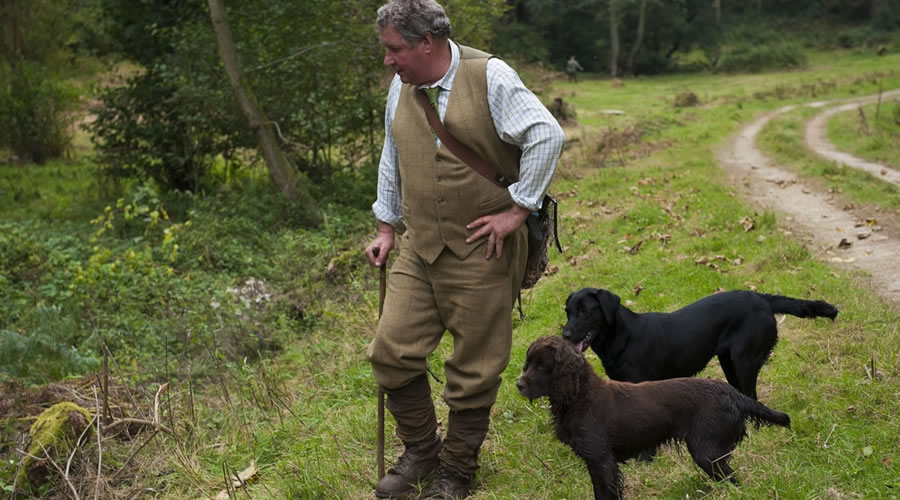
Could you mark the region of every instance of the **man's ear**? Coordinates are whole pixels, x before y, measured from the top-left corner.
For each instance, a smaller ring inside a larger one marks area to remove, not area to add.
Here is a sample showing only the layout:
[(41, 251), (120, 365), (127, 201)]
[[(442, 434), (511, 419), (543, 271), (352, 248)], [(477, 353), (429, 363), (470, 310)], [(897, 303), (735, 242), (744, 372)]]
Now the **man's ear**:
[(423, 49), (425, 53), (430, 55), (434, 47), (434, 40), (432, 34), (429, 32), (425, 34), (425, 37), (419, 42), (423, 45)]

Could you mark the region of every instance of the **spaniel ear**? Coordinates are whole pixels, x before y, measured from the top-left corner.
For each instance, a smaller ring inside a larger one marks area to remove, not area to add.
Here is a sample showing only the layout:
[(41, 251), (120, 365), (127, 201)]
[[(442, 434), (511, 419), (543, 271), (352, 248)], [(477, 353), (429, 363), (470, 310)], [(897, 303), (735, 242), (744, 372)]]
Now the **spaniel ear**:
[(567, 343), (557, 343), (554, 347), (554, 357), (553, 386), (551, 403), (556, 402), (565, 406), (573, 404), (577, 399), (581, 390), (582, 378), (586, 361), (581, 353), (572, 345)]
[(603, 315), (608, 325), (614, 325), (616, 312), (621, 305), (621, 301), (620, 297), (607, 290), (598, 289), (594, 294)]

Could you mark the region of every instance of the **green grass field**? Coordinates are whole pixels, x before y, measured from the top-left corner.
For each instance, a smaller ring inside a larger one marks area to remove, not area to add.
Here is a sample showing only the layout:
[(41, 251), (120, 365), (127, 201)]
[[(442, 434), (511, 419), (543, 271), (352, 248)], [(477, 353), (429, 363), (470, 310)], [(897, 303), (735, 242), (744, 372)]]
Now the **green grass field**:
[[(565, 319), (562, 305), (569, 292), (586, 285), (613, 289), (635, 311), (671, 311), (719, 289), (753, 289), (799, 297), (826, 299), (842, 310), (836, 321), (785, 318), (780, 327), (780, 341), (761, 375), (760, 400), (791, 415), (794, 429), (752, 429), (732, 460), (743, 483), (740, 488), (709, 482), (680, 447), (667, 448), (652, 464), (627, 464), (623, 469), (629, 498), (893, 498), (900, 487), (896, 451), (900, 442), (897, 381), (900, 338), (897, 309), (858, 285), (865, 277), (835, 270), (810, 258), (810, 251), (783, 234), (773, 213), (757, 213), (734, 196), (721, 169), (714, 163), (714, 151), (739, 126), (760, 113), (786, 104), (877, 92), (879, 82), (886, 88), (900, 87), (900, 73), (891, 70), (900, 59), (863, 58), (853, 54), (830, 54), (803, 71), (749, 76), (683, 76), (626, 80), (619, 89), (605, 79), (587, 79), (576, 85), (558, 83), (550, 93), (575, 105), (579, 126), (566, 130), (571, 139), (552, 190), (561, 197), (564, 255), (551, 256), (557, 271), (524, 297), (527, 318), (516, 326), (513, 354), (493, 415), (493, 425), (482, 454), (476, 498), (590, 499), (590, 483), (584, 464), (554, 438), (546, 401), (528, 402), (518, 395), (514, 385), (530, 342), (539, 335), (558, 334)], [(301, 402), (299, 424), (286, 423), (290, 444), (272, 463), (282, 480), (272, 490), (295, 497), (356, 498), (370, 497), (374, 482), (375, 389), (363, 356), (376, 316), (373, 297), (347, 324), (340, 319), (292, 348), (293, 355), (281, 360), (298, 367), (290, 386)], [(856, 189), (847, 196), (896, 208), (897, 195), (876, 185)], [(687, 90), (699, 96), (699, 107), (674, 108), (674, 96)], [(446, 342), (430, 361), (438, 376), (451, 347)], [(782, 140), (784, 148), (799, 148), (796, 136), (766, 140), (766, 146)], [(700, 376), (723, 378), (715, 361)], [(740, 222), (745, 216), (754, 220), (754, 229), (746, 233)], [(718, 269), (694, 263), (702, 256), (718, 263)], [(390, 441), (388, 461), (399, 451), (396, 439)], [(814, 170), (802, 174), (825, 179), (827, 173)], [(595, 368), (603, 370), (595, 355), (587, 353)], [(244, 462), (263, 452), (246, 450)], [(639, 241), (645, 241), (634, 255), (628, 250)], [(214, 468), (219, 459), (210, 456), (207, 467)], [(336, 308), (360, 309), (358, 305), (340, 304)], [(625, 111), (624, 115), (605, 114), (610, 109)], [(439, 415), (446, 416), (446, 407), (439, 404)]]
[[(512, 352), (481, 456), (473, 499), (592, 499), (590, 480), (583, 462), (555, 438), (546, 400), (526, 401), (514, 388), (528, 346), (538, 336), (559, 334), (565, 321), (564, 300), (570, 292), (586, 286), (610, 289), (635, 312), (671, 311), (719, 290), (744, 289), (829, 301), (841, 311), (836, 321), (779, 318), (780, 340), (759, 378), (760, 401), (791, 416), (793, 428), (752, 428), (731, 459), (742, 485), (711, 483), (681, 446), (666, 446), (653, 462), (623, 465), (627, 498), (748, 498), (811, 499), (897, 498), (900, 493), (900, 309), (869, 291), (864, 274), (831, 268), (779, 226), (779, 214), (758, 212), (737, 197), (730, 179), (715, 162), (715, 153), (739, 127), (761, 113), (786, 105), (900, 88), (900, 55), (877, 56), (847, 52), (811, 55), (808, 69), (755, 75), (684, 75), (623, 80), (622, 87), (596, 76), (571, 85), (560, 80), (545, 92), (544, 101), (560, 97), (575, 107), (578, 123), (565, 129), (570, 141), (551, 189), (560, 199), (563, 256), (551, 251), (552, 273), (523, 295), (525, 319), (517, 318)], [(275, 218), (259, 223), (260, 235), (248, 236), (255, 226), (237, 224), (239, 212), (226, 206), (178, 211), (216, 238), (204, 243), (215, 258), (229, 240), (241, 253), (178, 275), (178, 280), (232, 287), (254, 273), (269, 278), (277, 293), (307, 305), (303, 319), (268, 325), (283, 349), (256, 359), (224, 361), (219, 350), (198, 348), (196, 382), (165, 358), (120, 360), (133, 381), (150, 372), (148, 407), (159, 383), (171, 379), (164, 415), (175, 432), (158, 434), (135, 459), (141, 469), (117, 489), (143, 497), (177, 499), (212, 498), (226, 488), (222, 473), (256, 464), (259, 470), (247, 486), (250, 499), (372, 499), (376, 477), (376, 387), (364, 354), (378, 320), (378, 272), (362, 264), (362, 251), (369, 237), (366, 211), (334, 216), (318, 234), (294, 231)], [(72, 184), (84, 189), (96, 182), (89, 166), (53, 165), (23, 169), (0, 166), (0, 210), (14, 220), (40, 219), (50, 226), (60, 219), (84, 225), (111, 201), (71, 194)], [(802, 149), (802, 121), (810, 111), (798, 110), (775, 121), (762, 133), (762, 148), (823, 188), (839, 184), (849, 199), (894, 212), (900, 205), (900, 194), (865, 176), (834, 172)], [(213, 290), (184, 297), (166, 320), (176, 336), (201, 331), (238, 336), (266, 329), (251, 321), (230, 327), (208, 303), (222, 294)], [(442, 361), (452, 352), (448, 337), (429, 360), (437, 378), (443, 379)], [(401, 449), (389, 416), (386, 423), (388, 467)], [(121, 464), (136, 444), (105, 450), (103, 464)], [(700, 103), (690, 107), (674, 107), (676, 95), (693, 91)], [(725, 379), (716, 360), (698, 376)], [(446, 424), (447, 408), (436, 395), (439, 420)], [(331, 267), (348, 270), (339, 280), (324, 270)], [(847, 121), (835, 121), (832, 137), (841, 135)], [(588, 359), (602, 375), (600, 360), (589, 350)], [(0, 468), (0, 487), (10, 484), (9, 473)], [(432, 380), (435, 395), (443, 387)]]
[(828, 133), (830, 140), (842, 151), (852, 152), (855, 156), (900, 169), (900, 99), (893, 98), (883, 101), (880, 105), (876, 103), (864, 106), (860, 110), (841, 113), (829, 120)]

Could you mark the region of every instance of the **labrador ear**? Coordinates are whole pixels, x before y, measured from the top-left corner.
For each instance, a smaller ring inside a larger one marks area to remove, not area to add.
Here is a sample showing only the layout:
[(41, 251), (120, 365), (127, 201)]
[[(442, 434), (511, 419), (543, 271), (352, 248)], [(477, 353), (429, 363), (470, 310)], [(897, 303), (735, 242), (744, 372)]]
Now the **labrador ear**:
[(607, 324), (611, 325), (615, 324), (615, 316), (617, 311), (621, 304), (621, 300), (620, 297), (607, 290), (597, 290), (595, 294), (596, 299), (600, 307), (601, 312), (606, 320)]
[(578, 398), (581, 388), (581, 379), (586, 361), (583, 356), (573, 345), (560, 342), (552, 346), (554, 352), (553, 386), (551, 403), (555, 402), (567, 406), (573, 404)]

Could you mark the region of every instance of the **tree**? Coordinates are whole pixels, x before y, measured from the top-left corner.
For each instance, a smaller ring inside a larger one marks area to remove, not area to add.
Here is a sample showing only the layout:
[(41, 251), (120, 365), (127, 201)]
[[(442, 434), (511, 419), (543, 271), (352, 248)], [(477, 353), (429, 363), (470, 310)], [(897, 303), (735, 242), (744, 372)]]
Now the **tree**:
[(273, 128), (273, 124), (267, 119), (242, 75), (238, 66), (235, 48), (230, 29), (228, 24), (223, 0), (209, 0), (210, 14), (216, 35), (220, 55), (232, 90), (252, 129), (256, 133), (259, 146), (274, 181), (283, 194), (292, 200), (300, 202), (305, 213), (310, 215), (309, 219), (318, 223), (320, 219), (319, 210), (305, 186), (299, 180), (295, 165), (291, 162), (278, 145)]
[(618, 76), (618, 61), (620, 49), (619, 30), (620, 17), (619, 12), (619, 7), (616, 0), (609, 0), (608, 6), (609, 14), (608, 20), (609, 24), (610, 42), (611, 46), (610, 51), (609, 65), (610, 75), (614, 77)]
[(628, 71), (634, 74), (634, 63), (635, 57), (640, 50), (641, 44), (643, 40), (646, 23), (647, 0), (639, 0), (639, 16), (635, 42), (634, 43), (628, 57), (627, 66)]

